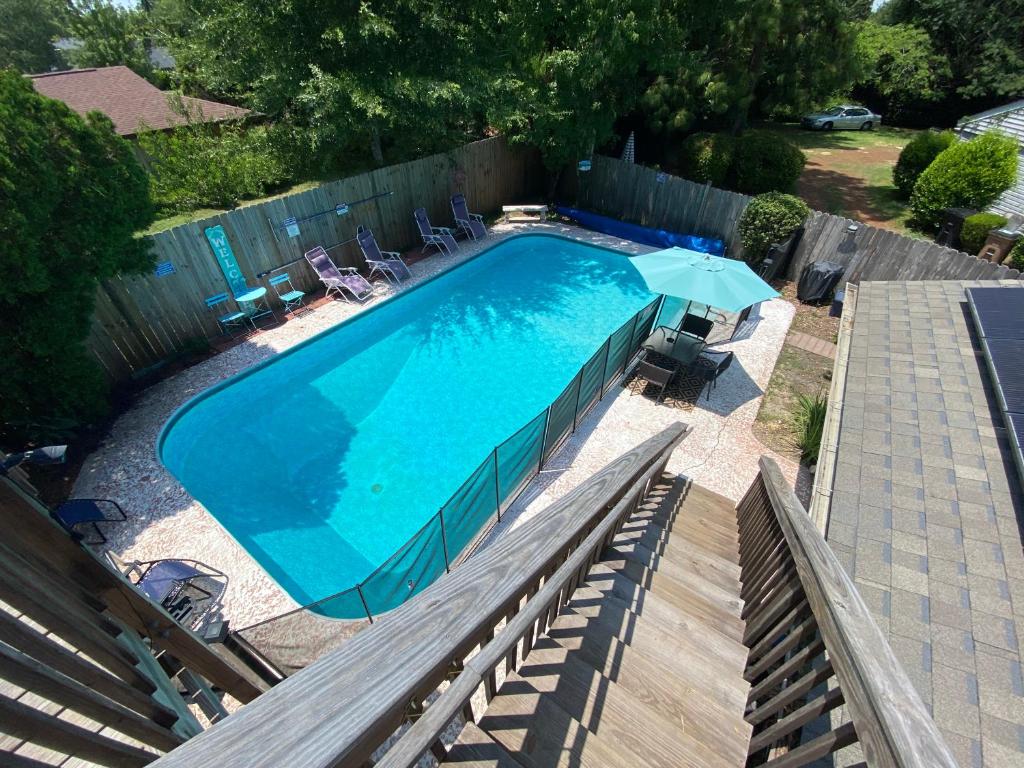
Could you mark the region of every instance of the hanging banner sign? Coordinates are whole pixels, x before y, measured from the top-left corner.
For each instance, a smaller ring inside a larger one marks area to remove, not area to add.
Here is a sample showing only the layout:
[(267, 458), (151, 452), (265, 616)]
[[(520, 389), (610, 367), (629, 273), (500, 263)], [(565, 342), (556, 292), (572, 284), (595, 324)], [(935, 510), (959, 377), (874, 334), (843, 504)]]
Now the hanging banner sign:
[(207, 227), (204, 231), (209, 243), (225, 277), (232, 294), (244, 294), (248, 289), (244, 276), (233, 253), (226, 233), (221, 225)]

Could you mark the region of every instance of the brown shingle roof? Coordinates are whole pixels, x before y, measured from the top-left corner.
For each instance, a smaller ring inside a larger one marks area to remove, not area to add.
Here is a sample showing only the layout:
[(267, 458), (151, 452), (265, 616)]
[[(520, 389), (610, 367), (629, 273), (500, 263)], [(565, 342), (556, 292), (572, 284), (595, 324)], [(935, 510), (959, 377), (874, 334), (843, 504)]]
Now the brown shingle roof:
[[(168, 95), (125, 66), (115, 66), (102, 68), (72, 70), (30, 76), (36, 89), (45, 96), (62, 101), (82, 115), (94, 110), (99, 110), (111, 118), (118, 134), (128, 136), (135, 135), (143, 124), (150, 130), (161, 130), (185, 123), (184, 118), (172, 110), (168, 101)], [(242, 117), (250, 113), (245, 109), (198, 98), (182, 97), (189, 112), (201, 114), (206, 121), (210, 122)]]

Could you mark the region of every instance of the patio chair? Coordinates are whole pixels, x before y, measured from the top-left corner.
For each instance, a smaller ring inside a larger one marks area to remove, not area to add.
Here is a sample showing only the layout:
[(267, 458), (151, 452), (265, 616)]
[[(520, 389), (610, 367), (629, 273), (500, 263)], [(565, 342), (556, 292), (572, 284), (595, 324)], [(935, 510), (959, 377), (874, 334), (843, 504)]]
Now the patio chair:
[(440, 251), (452, 256), (459, 247), (451, 229), (443, 227), (432, 227), (425, 209), (421, 207), (414, 211), (414, 217), (424, 243), (421, 253), (426, 252), (429, 247), (435, 247)]
[(270, 278), (268, 282), (275, 290), (279, 299), (283, 303), (285, 313), (290, 312), (298, 308), (309, 309), (304, 306), (304, 299), (305, 293), (296, 289), (291, 281), (289, 273), (286, 272)]
[(317, 274), (320, 280), (326, 287), (326, 297), (337, 294), (347, 302), (351, 303), (351, 299), (347, 296), (346, 292), (350, 294), (361, 303), (366, 301), (374, 292), (373, 286), (353, 268), (339, 269), (330, 258), (323, 246), (317, 246), (304, 254), (306, 259)]
[(464, 195), (460, 193), (451, 197), (451, 205), (458, 231), (463, 232), (472, 240), (483, 239), (487, 234), (487, 229), (483, 222), (483, 217), (478, 214), (473, 214), (468, 211), (468, 206)]
[(659, 403), (663, 400), (667, 387), (675, 376), (676, 370), (661, 367), (646, 360), (639, 360), (634, 371), (634, 385), (641, 381), (645, 382), (643, 386), (631, 388), (631, 395), (646, 389), (646, 383), (650, 383), (659, 388), (654, 402)]
[(370, 268), (370, 278), (377, 272), (390, 282), (398, 284), (403, 280), (411, 278), (411, 273), (403, 260), (399, 252), (382, 252), (371, 230), (360, 225), (357, 229), (356, 238), (365, 260)]
[(690, 369), (696, 375), (703, 378), (707, 386), (707, 399), (710, 400), (711, 390), (716, 388), (717, 380), (730, 366), (734, 358), (734, 353), (730, 351), (726, 352), (710, 352), (704, 351)]
[[(90, 545), (105, 544), (108, 540), (100, 528), (99, 523), (127, 521), (127, 516), (117, 502), (107, 499), (77, 498), (68, 500), (52, 511), (51, 515), (78, 540)], [(96, 536), (96, 540), (86, 541), (78, 527), (91, 527)]]
[(233, 337), (232, 328), (243, 327), (249, 324), (255, 331), (255, 325), (248, 314), (242, 311), (236, 306), (234, 311), (228, 311), (230, 298), (227, 293), (221, 293), (204, 299), (208, 310), (224, 314), (218, 314), (217, 321), (226, 335)]
[(199, 633), (219, 612), (228, 581), (226, 574), (201, 562), (190, 559), (165, 559), (125, 562), (108, 552), (108, 558), (139, 590), (155, 602), (161, 605), (181, 624)]
[(714, 326), (714, 322), (708, 318), (688, 313), (684, 317), (679, 328), (680, 332), (685, 333), (705, 341)]

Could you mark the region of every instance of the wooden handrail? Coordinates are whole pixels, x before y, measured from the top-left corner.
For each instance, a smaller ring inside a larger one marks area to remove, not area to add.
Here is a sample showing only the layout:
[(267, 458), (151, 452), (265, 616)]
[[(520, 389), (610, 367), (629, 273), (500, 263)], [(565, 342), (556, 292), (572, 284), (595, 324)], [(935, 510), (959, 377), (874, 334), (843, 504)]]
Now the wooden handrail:
[[(904, 768), (955, 768), (957, 763), (920, 698), (850, 578), (813, 523), (772, 458), (760, 458), (760, 476), (739, 506), (744, 591), (771, 593), (753, 607), (752, 615), (768, 616), (774, 607), (779, 616), (792, 606), (791, 618), (765, 623), (782, 629), (755, 630), (764, 638), (776, 634), (775, 647), (791, 638), (790, 670), (785, 667), (783, 653), (775, 664), (762, 664), (759, 669), (771, 669), (775, 678), (761, 684), (763, 690), (778, 690), (776, 683), (790, 675), (812, 675), (820, 682), (821, 667), (809, 670), (811, 658), (819, 654), (808, 649), (822, 644), (839, 685), (839, 693), (826, 693), (804, 705), (802, 722), (795, 711), (783, 710), (784, 718), (776, 722), (776, 733), (821, 715), (845, 702), (858, 741), (868, 765)], [(767, 586), (773, 577), (751, 571), (758, 566), (758, 554), (773, 548), (781, 536), (789, 555), (776, 573), (796, 572), (802, 590), (787, 603), (783, 588)], [(816, 751), (806, 743), (788, 754), (786, 764), (801, 765), (803, 756)], [(832, 741), (850, 743), (851, 730), (841, 725), (831, 733)], [(808, 632), (807, 614), (799, 608), (805, 599), (818, 633)], [(755, 735), (752, 752), (772, 739)], [(801, 642), (806, 650), (807, 665), (797, 658)], [(755, 708), (747, 721), (762, 721)], [(757, 515), (759, 508), (775, 514), (766, 517)], [(825, 740), (817, 748), (834, 750)]]
[[(610, 513), (632, 499), (637, 487), (663, 466), (670, 452), (690, 431), (678, 422), (623, 455), (545, 510), (341, 646), (278, 685), (236, 713), (153, 763), (160, 768), (212, 766), (219, 768), (256, 768), (285, 765), (318, 766), (361, 765), (412, 714), (418, 714), (422, 703), (453, 671), (462, 672), (464, 659), (478, 646), (487, 646), (494, 637), (495, 627), (510, 616), (508, 638), (522, 630), (531, 638), (534, 624), (542, 626), (556, 604), (545, 598), (534, 602), (538, 614), (516, 620), (523, 601), (552, 585), (549, 591), (564, 590), (555, 584), (567, 573), (558, 566), (586, 548), (579, 545)], [(487, 680), (490, 660), (503, 643), (468, 667), (470, 673), (457, 676), (449, 702), (458, 700)]]

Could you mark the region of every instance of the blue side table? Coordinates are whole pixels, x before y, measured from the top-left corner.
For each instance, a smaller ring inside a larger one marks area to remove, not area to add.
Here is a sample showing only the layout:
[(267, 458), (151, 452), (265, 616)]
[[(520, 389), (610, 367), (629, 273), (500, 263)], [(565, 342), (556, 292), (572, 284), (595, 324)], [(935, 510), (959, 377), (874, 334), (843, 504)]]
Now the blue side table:
[(276, 315), (266, 299), (267, 291), (265, 287), (260, 286), (255, 288), (249, 288), (246, 292), (234, 295), (234, 298), (240, 309), (248, 318), (255, 328), (255, 319), (270, 314), (276, 321)]

